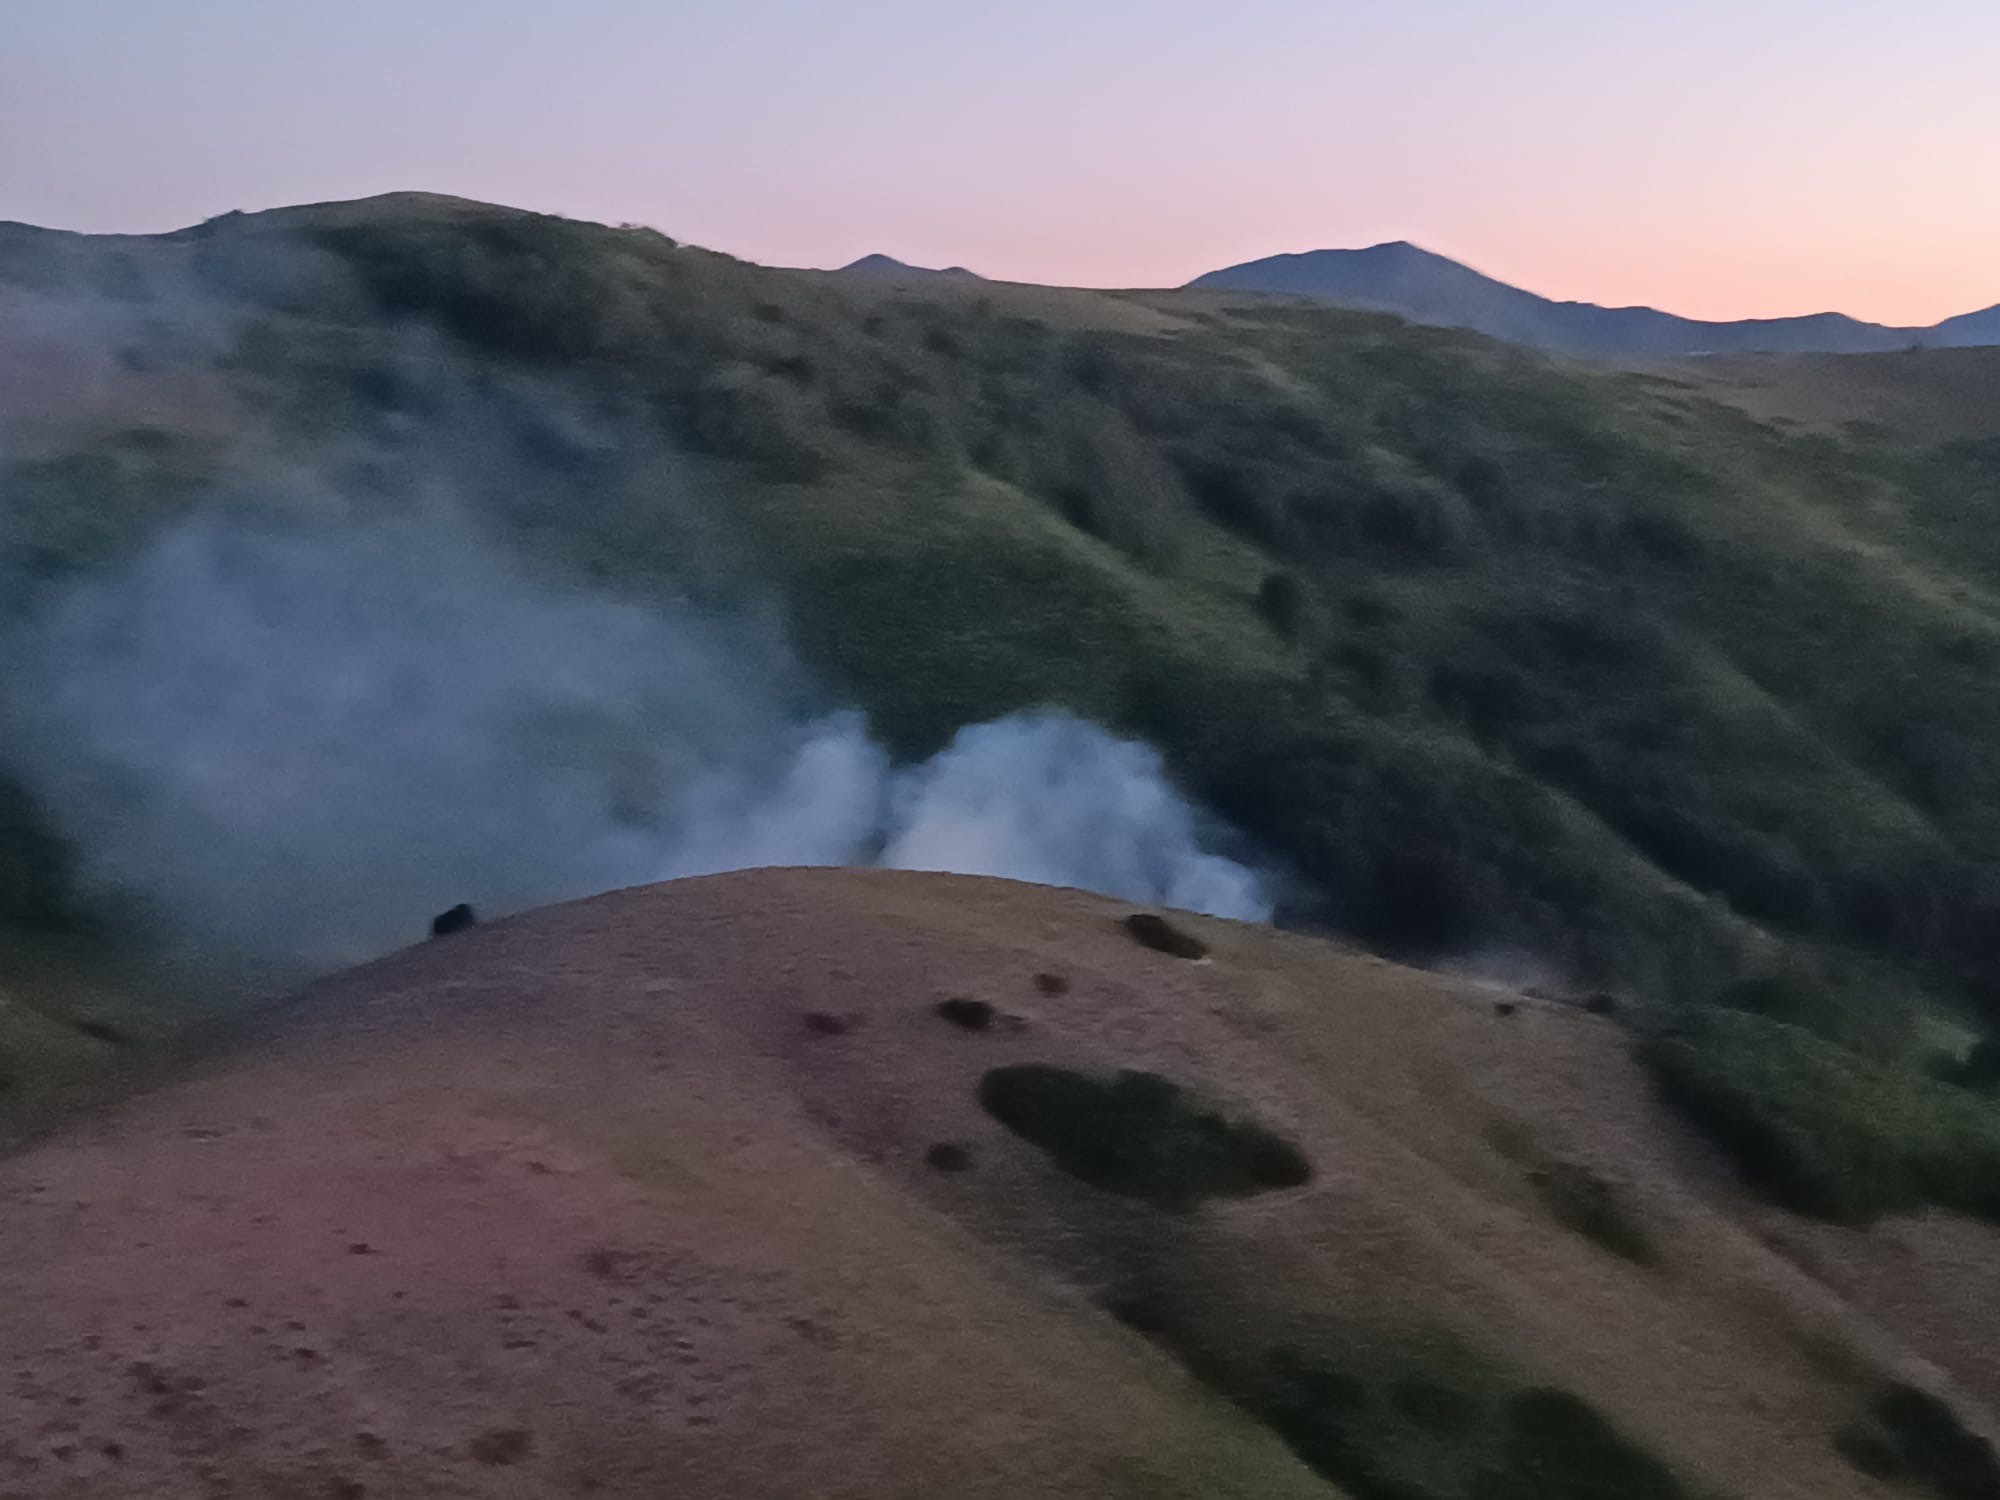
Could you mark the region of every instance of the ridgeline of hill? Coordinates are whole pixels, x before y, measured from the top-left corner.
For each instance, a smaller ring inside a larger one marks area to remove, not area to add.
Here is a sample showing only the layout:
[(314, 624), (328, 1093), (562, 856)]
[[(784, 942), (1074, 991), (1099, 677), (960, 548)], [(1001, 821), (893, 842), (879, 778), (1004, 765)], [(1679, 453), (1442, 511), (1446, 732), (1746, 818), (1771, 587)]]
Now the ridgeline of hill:
[[(1112, 293), (765, 270), (665, 238), (418, 194), (220, 219), (170, 236), (92, 238), (0, 225), (0, 316), (17, 326), (0, 493), (0, 604), (12, 619), (204, 506), (335, 522), (402, 509), (445, 469), (457, 500), (529, 565), (625, 597), (782, 598), (798, 653), (903, 756), (932, 752), (964, 723), (1053, 703), (1157, 744), (1177, 780), (1286, 866), (1290, 920), (1334, 927), (1386, 953), (1436, 960), (1525, 955), (1572, 984), (1695, 1017), (1656, 1057), (1750, 1169), (1814, 1212), (1858, 1219), (1927, 1199), (1986, 1212), (1992, 1105), (1964, 1072), (1975, 1026), (1994, 1021), (2000, 965), (2000, 412), (1966, 396), (1944, 432), (1867, 393), (1919, 378), (1945, 394), (1991, 388), (2000, 350), (1861, 357), (1834, 396), (1822, 367), (1730, 379), (1697, 370), (1604, 371), (1384, 316), (1217, 292)], [(65, 846), (20, 782), (0, 780), (0, 906), (16, 944), (115, 931), (119, 914), (78, 894)], [(1915, 1142), (1823, 1128), (1828, 1113), (1880, 1117), (1886, 1099)]]
[(2000, 304), (1923, 327), (1890, 327), (1834, 313), (1779, 318), (1715, 321), (1686, 318), (1648, 307), (1606, 307), (1591, 303), (1552, 300), (1491, 278), (1455, 261), (1404, 241), (1351, 250), (1326, 249), (1267, 257), (1206, 273), (1188, 284), (1193, 289), (1280, 293), (1395, 314), (1416, 323), (1468, 329), (1533, 347), (1575, 355), (1618, 358), (1758, 353), (1856, 353), (2000, 344)]

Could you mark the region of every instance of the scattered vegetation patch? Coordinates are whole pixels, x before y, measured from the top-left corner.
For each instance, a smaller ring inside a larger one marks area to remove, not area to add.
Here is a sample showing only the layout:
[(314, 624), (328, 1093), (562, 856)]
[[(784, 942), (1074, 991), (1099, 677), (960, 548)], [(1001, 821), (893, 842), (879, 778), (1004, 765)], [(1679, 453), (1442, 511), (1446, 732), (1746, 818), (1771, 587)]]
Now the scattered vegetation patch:
[(1659, 1500), (1676, 1500), (1686, 1492), (1663, 1463), (1619, 1434), (1608, 1421), (1582, 1398), (1560, 1390), (1544, 1388), (1523, 1392), (1509, 1399), (1501, 1413), (1506, 1433), (1502, 1447), (1502, 1468), (1481, 1480), (1474, 1492), (1481, 1500)]
[(959, 1028), (974, 1031), (990, 1030), (996, 1019), (996, 1009), (988, 1002), (970, 998), (954, 997), (938, 1002), (934, 1012), (941, 1018)]
[(73, 929), (80, 919), (73, 881), (73, 851), (50, 831), (45, 813), (19, 782), (0, 770), (0, 932), (12, 928), (31, 933), (59, 933)]
[(806, 1012), (802, 1018), (802, 1023), (808, 1032), (817, 1036), (835, 1036), (844, 1034), (852, 1029), (853, 1022), (851, 1018), (829, 1012), (816, 1010)]
[(1205, 943), (1155, 913), (1135, 913), (1123, 919), (1126, 929), (1143, 946), (1181, 959), (1196, 960), (1206, 957), (1208, 950)]
[(1255, 1122), (1231, 1119), (1158, 1074), (1127, 1070), (1108, 1080), (1043, 1064), (991, 1069), (978, 1086), (981, 1105), (1001, 1124), (1046, 1152), (1060, 1169), (1090, 1185), (1174, 1211), (1190, 1210), (1205, 1199), (1244, 1196), (1302, 1185), (1311, 1178), (1311, 1165), (1295, 1145)]
[(1048, 996), (1057, 996), (1067, 993), (1070, 988), (1070, 981), (1064, 976), (1051, 972), (1039, 972), (1034, 977), (1034, 986), (1039, 993)]
[(1522, 1387), (1478, 1354), (1437, 1335), (1318, 1337), (1308, 1346), (1286, 1344), (1246, 1358), (1208, 1351), (1168, 1317), (1148, 1332), (1179, 1352), (1191, 1370), (1277, 1434), (1305, 1464), (1358, 1500), (1681, 1500), (1687, 1492), (1666, 1464), (1623, 1435), (1585, 1399), (1551, 1387)]
[(1975, 1042), (1962, 1059), (1955, 1059), (1945, 1071), (1945, 1080), (1971, 1090), (2000, 1093), (2000, 1039), (1988, 1037)]
[(1540, 1146), (1526, 1123), (1514, 1117), (1493, 1120), (1484, 1131), (1487, 1142), (1503, 1157), (1521, 1167), (1525, 1178), (1560, 1224), (1612, 1252), (1643, 1266), (1657, 1263), (1658, 1252), (1644, 1226), (1623, 1199), (1614, 1184), (1590, 1167), (1552, 1155)]
[(1543, 1202), (1561, 1224), (1603, 1248), (1639, 1265), (1655, 1264), (1659, 1255), (1644, 1227), (1622, 1199), (1615, 1185), (1586, 1165), (1550, 1159), (1531, 1166), (1526, 1175)]
[(926, 1164), (935, 1170), (947, 1173), (960, 1173), (971, 1170), (974, 1164), (974, 1158), (970, 1148), (962, 1143), (954, 1142), (939, 1142), (930, 1146), (925, 1153)]
[(1843, 1430), (1835, 1439), (1835, 1446), (1859, 1471), (1879, 1480), (1928, 1491), (1940, 1500), (2000, 1500), (2000, 1462), (1989, 1442), (1966, 1429), (1947, 1403), (1910, 1385), (1897, 1383), (1886, 1388), (1873, 1402), (1868, 1420)]
[(1306, 1463), (1362, 1500), (1677, 1500), (1685, 1492), (1666, 1465), (1622, 1436), (1590, 1404), (1565, 1391), (1541, 1388), (1521, 1392), (1494, 1406), (1461, 1389), (1430, 1380), (1407, 1381), (1385, 1390), (1351, 1378), (1324, 1364), (1296, 1358), (1273, 1362), (1272, 1381), (1257, 1410)]
[(1256, 598), (1257, 608), (1281, 639), (1288, 642), (1296, 642), (1303, 633), (1305, 625), (1306, 597), (1304, 587), (1296, 575), (1285, 571), (1275, 571), (1265, 576), (1259, 587)]
[(1754, 1014), (1696, 1007), (1642, 1043), (1639, 1052), (1666, 1100), (1728, 1153), (1749, 1182), (1797, 1213), (1858, 1225), (1928, 1203), (2000, 1222), (2000, 1101), (1941, 1082), (1914, 1065), (1862, 1055), (1803, 1028)]

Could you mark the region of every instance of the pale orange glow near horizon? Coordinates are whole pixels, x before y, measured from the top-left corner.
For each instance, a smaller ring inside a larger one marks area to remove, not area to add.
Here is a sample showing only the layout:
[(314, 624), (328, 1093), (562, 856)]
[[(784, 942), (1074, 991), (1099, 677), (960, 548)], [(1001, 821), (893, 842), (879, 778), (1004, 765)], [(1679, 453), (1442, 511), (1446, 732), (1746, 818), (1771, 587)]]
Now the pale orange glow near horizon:
[(356, 0), (337, 8), (272, 7), (259, 0), (190, 0), (169, 9), (98, 0), (23, 0), (0, 15), (0, 148), (0, 217), (95, 231), (163, 231), (224, 211), (420, 188), (613, 222), (632, 220), (766, 264), (833, 266), (872, 252), (1014, 280), (1097, 286), (1171, 286), (1226, 264), (1277, 253), (1407, 239), (1541, 295), (1725, 319), (1835, 311), (1892, 324), (1923, 324), (2000, 303), (2000, 5), (1990, 0), (1908, 0), (1894, 11), (1860, 0), (1687, 0), (1673, 8), (1605, 7), (1600, 0), (1379, 0), (1244, 0), (1228, 12), (1195, 0), (1023, 0), (1003, 9), (869, 0), (834, 9), (798, 0), (741, 0), (733, 6), (586, 0), (559, 9), (524, 0)]

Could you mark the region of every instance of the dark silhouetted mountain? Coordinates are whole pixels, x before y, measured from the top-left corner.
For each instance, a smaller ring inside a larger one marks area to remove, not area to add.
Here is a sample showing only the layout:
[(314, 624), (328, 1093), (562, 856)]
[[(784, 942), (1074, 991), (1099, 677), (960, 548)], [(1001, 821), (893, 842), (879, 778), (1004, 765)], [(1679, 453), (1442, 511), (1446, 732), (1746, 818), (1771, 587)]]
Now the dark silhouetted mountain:
[(1770, 352), (1864, 353), (1896, 350), (1916, 345), (2000, 344), (2000, 307), (1952, 319), (1931, 328), (1899, 328), (1864, 322), (1836, 313), (1728, 322), (1688, 319), (1647, 307), (1609, 308), (1590, 303), (1554, 301), (1494, 279), (1450, 259), (1401, 241), (1359, 250), (1321, 250), (1268, 257), (1208, 273), (1187, 284), (1190, 288), (1282, 293), (1396, 314), (1416, 323), (1472, 329), (1507, 341), (1570, 354), (1616, 356)]
[(2000, 303), (1988, 308), (1948, 319), (1927, 330), (1923, 343), (1938, 347), (1960, 347), (2000, 345)]

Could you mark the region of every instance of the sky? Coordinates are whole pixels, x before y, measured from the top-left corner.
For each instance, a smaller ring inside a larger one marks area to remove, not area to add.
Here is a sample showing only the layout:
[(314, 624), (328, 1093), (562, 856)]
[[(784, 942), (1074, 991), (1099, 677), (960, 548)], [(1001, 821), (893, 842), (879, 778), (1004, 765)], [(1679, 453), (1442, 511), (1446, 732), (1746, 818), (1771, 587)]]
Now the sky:
[(1199, 0), (706, 0), (0, 0), (0, 218), (96, 232), (159, 232), (224, 212), (420, 188), (609, 222), (637, 222), (766, 264), (831, 266), (873, 252), (1010, 279), (1081, 285), (1162, 286), (1262, 254), (1408, 239), (1542, 294), (1722, 319), (1838, 310), (1889, 323), (1923, 323), (2000, 302), (2000, 0)]

